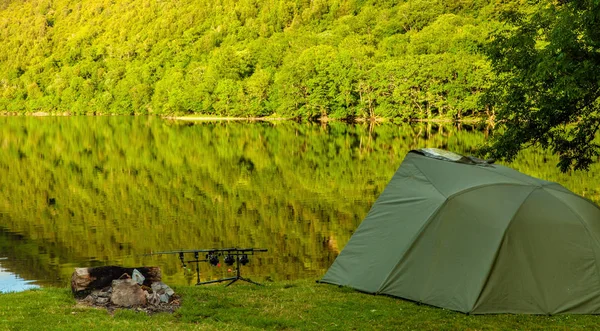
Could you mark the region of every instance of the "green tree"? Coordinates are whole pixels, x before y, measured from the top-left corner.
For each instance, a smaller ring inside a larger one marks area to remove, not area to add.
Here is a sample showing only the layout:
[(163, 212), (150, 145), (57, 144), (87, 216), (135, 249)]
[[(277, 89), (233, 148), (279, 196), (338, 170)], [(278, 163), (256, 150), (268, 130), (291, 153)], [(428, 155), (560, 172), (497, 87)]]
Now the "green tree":
[[(220, 114), (226, 116), (261, 116), (276, 115), (309, 118), (325, 117), (342, 119), (384, 117), (408, 119), (425, 116), (458, 118), (460, 114), (484, 115), (477, 107), (487, 64), (477, 47), (497, 20), (496, 8), (490, 2), (478, 0), (451, 1), (429, 0), (376, 1), (372, 0), (222, 0), (218, 1), (196, 0), (164, 1), (130, 0), (38, 0), (34, 1), (8, 1), (0, 11), (0, 112), (28, 113), (37, 111), (78, 114)], [(414, 110), (420, 107), (429, 111)]]
[(513, 10), (506, 11), (507, 26), (496, 32), (488, 48), (488, 53), (497, 78), (486, 94), (485, 102), (494, 108), (500, 128), (492, 141), (481, 151), (494, 157), (513, 160), (521, 150), (530, 146), (537, 146), (550, 150), (559, 156), (558, 166), (564, 172), (570, 169), (588, 169), (590, 164), (598, 160), (600, 146), (595, 139), (600, 125), (600, 31), (597, 27), (600, 10), (600, 1), (581, 1), (553, 2), (539, 1), (530, 14)]

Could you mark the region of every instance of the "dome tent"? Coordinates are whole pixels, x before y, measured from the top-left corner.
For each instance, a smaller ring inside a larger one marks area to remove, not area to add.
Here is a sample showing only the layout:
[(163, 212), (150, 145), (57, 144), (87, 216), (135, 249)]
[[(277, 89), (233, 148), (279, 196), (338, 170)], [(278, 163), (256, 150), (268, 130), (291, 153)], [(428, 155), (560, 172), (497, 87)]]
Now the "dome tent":
[(560, 313), (600, 313), (600, 208), (558, 184), (531, 177), (509, 168), (477, 159), (435, 149), (422, 149), (409, 152), (400, 167), (345, 247), (320, 282), (352, 287), (365, 292), (395, 296), (431, 305), (472, 314), (501, 313), (555, 314)]

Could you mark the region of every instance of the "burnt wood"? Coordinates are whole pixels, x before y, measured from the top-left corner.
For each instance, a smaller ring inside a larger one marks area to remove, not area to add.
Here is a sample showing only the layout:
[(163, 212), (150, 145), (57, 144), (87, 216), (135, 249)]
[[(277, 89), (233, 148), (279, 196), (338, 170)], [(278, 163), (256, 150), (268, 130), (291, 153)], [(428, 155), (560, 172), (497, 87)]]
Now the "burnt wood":
[(145, 277), (144, 285), (149, 286), (154, 282), (161, 281), (161, 272), (159, 267), (141, 267), (131, 268), (116, 266), (100, 266), (102, 267), (82, 268), (76, 268), (72, 275), (71, 282), (71, 288), (73, 293), (77, 295), (84, 294), (97, 289), (102, 289), (111, 285), (113, 280), (118, 279), (125, 274), (131, 276), (135, 268)]

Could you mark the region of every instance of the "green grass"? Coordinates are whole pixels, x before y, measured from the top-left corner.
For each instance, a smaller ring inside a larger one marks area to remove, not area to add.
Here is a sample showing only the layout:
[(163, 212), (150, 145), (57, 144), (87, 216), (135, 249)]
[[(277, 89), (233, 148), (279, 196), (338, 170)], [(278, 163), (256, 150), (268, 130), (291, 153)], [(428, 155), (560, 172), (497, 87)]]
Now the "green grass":
[(264, 329), (287, 330), (370, 330), (375, 329), (406, 330), (504, 330), (513, 329), (534, 330), (538, 329), (571, 330), (600, 329), (600, 317), (587, 315), (536, 316), (532, 315), (467, 315), (446, 310), (417, 304), (392, 297), (364, 294), (351, 289), (305, 281), (296, 281), (289, 283), (269, 283), (263, 287), (241, 284), (226, 288), (221, 285), (198, 287), (175, 287), (176, 292), (182, 296), (182, 307), (174, 314), (157, 314), (150, 316), (132, 311), (118, 310), (111, 316), (106, 310), (74, 306), (75, 302), (68, 289), (47, 288), (16, 293), (0, 293), (0, 330), (77, 330), (99, 329), (104, 330), (255, 330)]

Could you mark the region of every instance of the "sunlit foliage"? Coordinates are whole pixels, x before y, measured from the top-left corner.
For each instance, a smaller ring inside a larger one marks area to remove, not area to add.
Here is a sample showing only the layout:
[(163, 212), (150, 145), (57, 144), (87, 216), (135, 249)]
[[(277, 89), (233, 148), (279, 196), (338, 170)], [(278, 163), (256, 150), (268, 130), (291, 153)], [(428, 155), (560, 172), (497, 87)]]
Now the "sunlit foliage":
[(345, 0), (326, 1), (254, 0), (193, 1), (103, 0), (97, 1), (49, 0), (5, 1), (0, 8), (0, 112), (20, 113), (47, 112), (78, 114), (207, 114), (250, 117), (263, 116), (355, 118), (360, 117), (386, 117), (403, 119), (441, 117), (458, 119), (470, 115), (485, 115), (476, 103), (490, 76), (489, 65), (478, 48), (496, 22), (491, 3), (475, 0), (460, 1), (410, 0), (397, 2)]
[(558, 166), (564, 171), (572, 169), (589, 169), (590, 165), (600, 160), (600, 144), (597, 138), (600, 127), (600, 31), (597, 26), (600, 16), (600, 1), (533, 1), (534, 6), (524, 8), (509, 6), (503, 12), (510, 23), (498, 30), (488, 48), (488, 52), (497, 76), (485, 99), (497, 112), (497, 120), (505, 128), (492, 141), (485, 152), (493, 156), (512, 160), (521, 150), (530, 146), (547, 149), (560, 156)]

